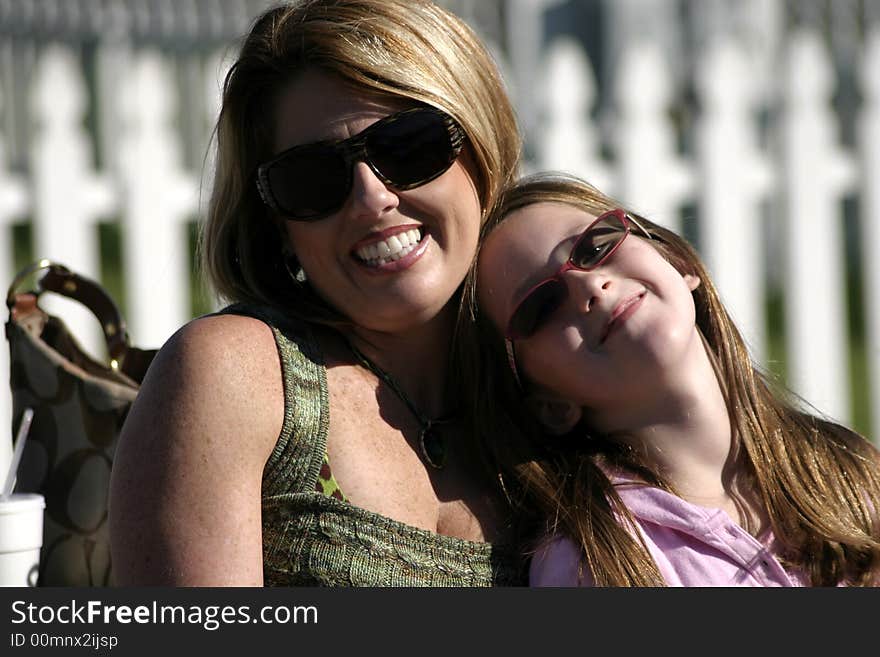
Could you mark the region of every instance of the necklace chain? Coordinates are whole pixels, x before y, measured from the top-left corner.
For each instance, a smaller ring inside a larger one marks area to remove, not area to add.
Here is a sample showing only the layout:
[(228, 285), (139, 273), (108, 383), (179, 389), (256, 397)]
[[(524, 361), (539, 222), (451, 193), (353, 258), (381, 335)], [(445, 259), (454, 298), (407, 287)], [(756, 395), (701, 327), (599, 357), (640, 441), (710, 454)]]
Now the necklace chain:
[(407, 407), (419, 423), (419, 446), (422, 457), (430, 466), (436, 469), (441, 469), (445, 466), (446, 458), (446, 450), (444, 440), (437, 430), (438, 425), (450, 422), (453, 416), (451, 414), (444, 417), (432, 419), (425, 416), (405, 394), (393, 377), (371, 360), (349, 341), (349, 347), (359, 362), (384, 382)]

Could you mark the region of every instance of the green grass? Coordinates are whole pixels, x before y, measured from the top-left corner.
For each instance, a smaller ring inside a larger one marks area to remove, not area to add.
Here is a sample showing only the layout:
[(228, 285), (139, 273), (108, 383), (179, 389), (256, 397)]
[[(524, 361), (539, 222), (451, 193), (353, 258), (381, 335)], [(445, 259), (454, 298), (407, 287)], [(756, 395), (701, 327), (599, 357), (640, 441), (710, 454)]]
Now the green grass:
[[(866, 436), (873, 438), (875, 433), (871, 426), (870, 407), (870, 391), (866, 344), (861, 317), (861, 305), (858, 301), (858, 286), (851, 281), (849, 288), (850, 311), (848, 353), (849, 384), (851, 393), (851, 428)], [(786, 353), (783, 330), (784, 324), (783, 297), (779, 291), (769, 293), (766, 306), (767, 318), (767, 372), (780, 383), (787, 385)]]
[(877, 443), (877, 430), (871, 427), (870, 405), (870, 385), (867, 361), (867, 350), (863, 337), (851, 340), (849, 354), (850, 378), (852, 425), (855, 430), (864, 435), (873, 438)]

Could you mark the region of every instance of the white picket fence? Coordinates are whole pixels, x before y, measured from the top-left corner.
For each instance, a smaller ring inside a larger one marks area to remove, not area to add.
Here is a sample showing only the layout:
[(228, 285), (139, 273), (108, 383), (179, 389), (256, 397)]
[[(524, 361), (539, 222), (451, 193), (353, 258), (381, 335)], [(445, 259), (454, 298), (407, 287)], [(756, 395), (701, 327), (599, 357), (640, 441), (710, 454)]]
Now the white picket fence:
[[(880, 434), (880, 272), (873, 250), (880, 238), (880, 31), (875, 24), (859, 52), (861, 105), (855, 150), (842, 148), (831, 100), (834, 76), (821, 34), (804, 29), (787, 35), (776, 75), (776, 130), (766, 138), (756, 118), (759, 108), (754, 61), (748, 47), (734, 37), (712, 39), (700, 56), (695, 85), (701, 108), (693, 138), (694, 157), (681, 157), (667, 109), (671, 99), (670, 63), (657, 43), (633, 37), (622, 42), (613, 77), (614, 121), (600, 125), (588, 117), (598, 101), (595, 70), (579, 45), (561, 39), (549, 42), (536, 60), (539, 90), (519, 88), (516, 78), (509, 79), (514, 98), (539, 110), (526, 169), (562, 169), (581, 175), (658, 222), (679, 229), (682, 207), (698, 208), (700, 248), (727, 303), (761, 363), (767, 359), (765, 296), (777, 269), (785, 292), (785, 339), (790, 386), (815, 407), (846, 424), (852, 421), (841, 199), (858, 199), (866, 346), (873, 438)], [(11, 136), (0, 129), (0, 280), (11, 281), (14, 273), (11, 226), (31, 222), (35, 256), (56, 260), (100, 280), (97, 223), (117, 216), (122, 226), (124, 275), (130, 332), (138, 346), (159, 346), (190, 317), (188, 223), (202, 214), (209, 174), (183, 163), (174, 59), (160, 51), (114, 43), (99, 47), (94, 62), (105, 145), (102, 168), (95, 167), (93, 137), (82, 121), (90, 109), (79, 51), (57, 42), (39, 47), (29, 86), (29, 125), (15, 137), (27, 140), (27, 167), (11, 167), (5, 145)], [(200, 57), (197, 69), (206, 109), (194, 122), (205, 127), (205, 144), (216, 111), (226, 51)], [(97, 354), (101, 351), (96, 322), (75, 304), (58, 301), (53, 306)], [(9, 394), (0, 394), (0, 427), (11, 427)], [(602, 157), (599, 147), (609, 130), (615, 156)], [(0, 377), (8, 381), (8, 350), (0, 348)], [(0, 441), (0, 467), (7, 461), (9, 441)], [(10, 90), (0, 86), (1, 117)], [(511, 71), (510, 60), (501, 60), (503, 70)]]

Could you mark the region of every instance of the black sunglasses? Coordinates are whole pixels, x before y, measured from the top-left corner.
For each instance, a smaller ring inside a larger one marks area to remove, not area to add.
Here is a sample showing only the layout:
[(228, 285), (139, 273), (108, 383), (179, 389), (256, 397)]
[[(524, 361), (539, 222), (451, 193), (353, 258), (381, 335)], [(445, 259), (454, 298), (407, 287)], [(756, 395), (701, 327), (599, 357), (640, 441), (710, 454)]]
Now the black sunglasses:
[(460, 153), (465, 137), (464, 131), (452, 117), (433, 107), (417, 107), (390, 115), (376, 122), (358, 134), (342, 141), (327, 141), (295, 146), (257, 167), (257, 186), (263, 202), (279, 214), (296, 221), (315, 221), (341, 208), (350, 194), (353, 182), (352, 172), (355, 161), (365, 161), (381, 182), (400, 190), (412, 189), (433, 180), (448, 170)]

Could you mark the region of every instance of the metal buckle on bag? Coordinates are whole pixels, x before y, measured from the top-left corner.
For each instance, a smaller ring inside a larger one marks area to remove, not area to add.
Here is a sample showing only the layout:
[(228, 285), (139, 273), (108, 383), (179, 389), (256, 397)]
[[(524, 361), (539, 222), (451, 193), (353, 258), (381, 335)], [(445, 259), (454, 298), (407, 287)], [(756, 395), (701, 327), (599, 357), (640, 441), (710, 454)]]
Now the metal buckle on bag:
[(127, 351), (130, 345), (126, 325), (114, 301), (100, 285), (71, 271), (68, 267), (48, 259), (40, 259), (20, 271), (14, 278), (8, 290), (6, 304), (11, 313), (21, 295), (17, 290), (25, 280), (42, 270), (48, 270), (46, 274), (37, 281), (37, 289), (27, 292), (37, 300), (44, 292), (49, 291), (75, 300), (86, 306), (99, 321), (105, 338), (109, 356), (109, 366), (114, 370), (120, 370)]
[[(42, 259), (29, 265), (17, 273), (9, 287), (7, 293), (6, 302), (7, 308), (11, 310), (15, 306), (17, 290), (22, 283), (32, 275), (42, 270), (47, 270), (52, 268), (56, 268), (66, 273), (71, 273), (68, 269), (62, 265), (53, 262), (47, 259)], [(35, 290), (29, 291), (38, 296), (45, 290), (41, 289), (39, 291)]]

